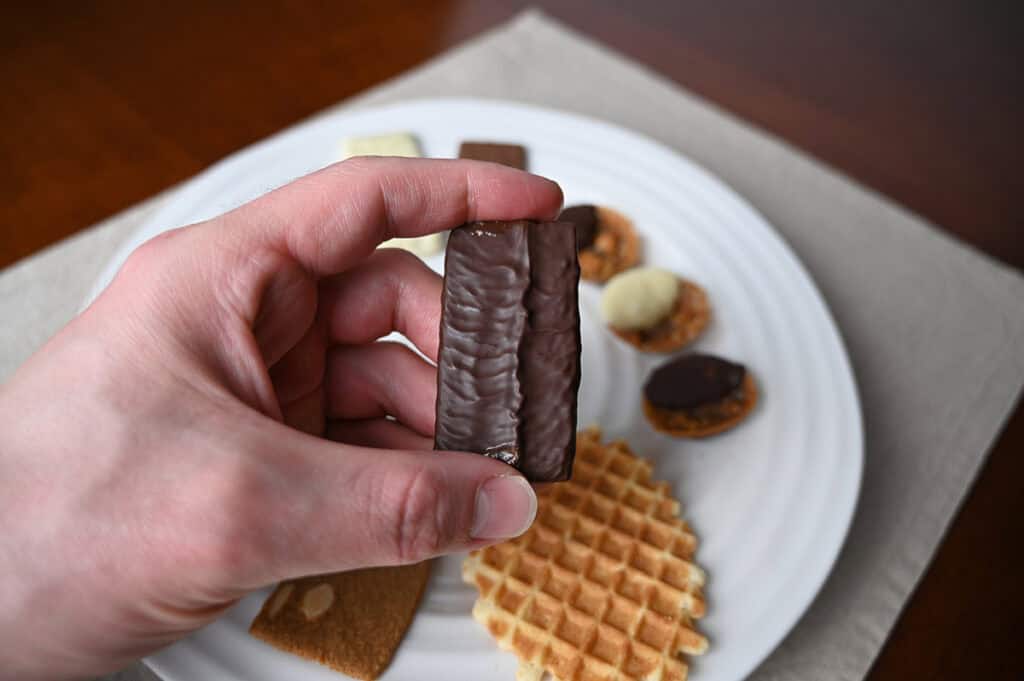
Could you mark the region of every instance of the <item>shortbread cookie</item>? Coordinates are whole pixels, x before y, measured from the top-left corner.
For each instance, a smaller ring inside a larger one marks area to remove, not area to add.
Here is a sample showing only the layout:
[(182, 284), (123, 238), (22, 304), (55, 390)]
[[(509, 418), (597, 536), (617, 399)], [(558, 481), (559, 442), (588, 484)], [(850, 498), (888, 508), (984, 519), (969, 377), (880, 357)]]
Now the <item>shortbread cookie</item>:
[(376, 679), (388, 665), (411, 622), (429, 577), (430, 563), (426, 561), (415, 565), (375, 568), (303, 578), (281, 583), (267, 600), (249, 629), (252, 635), (278, 648), (320, 663), (356, 678), (368, 680)]
[(743, 366), (712, 355), (694, 353), (676, 358), (654, 370), (644, 385), (643, 411), (648, 420), (657, 430), (674, 436), (696, 438), (717, 434), (735, 426), (747, 416), (757, 403), (758, 393), (755, 381), (749, 371)]

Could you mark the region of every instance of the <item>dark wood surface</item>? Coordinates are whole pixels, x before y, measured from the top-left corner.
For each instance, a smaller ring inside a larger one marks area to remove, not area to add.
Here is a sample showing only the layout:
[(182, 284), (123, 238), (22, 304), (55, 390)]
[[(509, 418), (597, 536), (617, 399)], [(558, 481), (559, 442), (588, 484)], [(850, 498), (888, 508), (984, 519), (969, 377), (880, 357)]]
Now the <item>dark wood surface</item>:
[[(36, 2), (0, 8), (0, 266), (4, 266), (196, 173), (225, 155), (435, 55), (463, 39), (510, 17), (527, 4), (513, 0), (370, 0), (358, 2)], [(663, 2), (659, 0), (550, 0), (535, 5), (748, 120), (764, 127), (935, 222), (959, 238), (1017, 268), (1024, 268), (1024, 174), (1019, 170), (1024, 112), (1024, 3), (924, 0)], [(1019, 407), (870, 674), (870, 679), (1021, 679), (1024, 673), (1019, 615), (1024, 609), (1021, 542), (1024, 532), (1024, 417)]]

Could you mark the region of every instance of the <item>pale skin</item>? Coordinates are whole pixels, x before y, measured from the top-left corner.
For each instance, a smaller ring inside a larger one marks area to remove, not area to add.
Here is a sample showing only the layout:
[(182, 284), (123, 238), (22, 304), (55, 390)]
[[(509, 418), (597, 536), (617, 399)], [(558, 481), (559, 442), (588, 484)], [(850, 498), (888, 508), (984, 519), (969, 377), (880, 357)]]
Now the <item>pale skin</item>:
[(437, 359), (441, 279), (407, 252), (374, 248), (389, 236), (418, 236), (477, 219), (551, 219), (561, 209), (561, 190), (548, 180), (496, 165), (469, 161), (364, 158), (346, 161), (292, 183), (220, 217), (171, 232), (135, 250), (107, 290), (23, 365), (0, 392), (0, 679), (77, 679), (112, 671), (201, 627), (251, 591), (291, 577), (370, 566), (408, 563), (492, 543), (525, 532), (537, 510), (535, 492), (512, 468), (484, 456), (432, 450), (436, 372), (433, 366), (402, 345), (375, 341), (394, 330), (404, 333), (426, 356)]

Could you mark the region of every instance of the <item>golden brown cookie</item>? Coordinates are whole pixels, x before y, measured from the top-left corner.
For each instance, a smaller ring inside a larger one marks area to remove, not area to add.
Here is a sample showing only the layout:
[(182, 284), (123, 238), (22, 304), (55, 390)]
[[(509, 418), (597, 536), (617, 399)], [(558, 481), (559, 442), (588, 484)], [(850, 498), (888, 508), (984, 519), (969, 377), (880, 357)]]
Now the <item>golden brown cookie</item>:
[(662, 319), (649, 328), (635, 329), (621, 329), (609, 326), (612, 332), (626, 342), (645, 352), (658, 353), (669, 353), (679, 350), (693, 342), (707, 326), (710, 320), (711, 310), (706, 292), (698, 285), (691, 281), (679, 278), (677, 295), (669, 313)]
[(753, 377), (745, 367), (711, 355), (693, 353), (676, 358), (654, 370), (644, 385), (643, 411), (648, 420), (658, 431), (678, 437), (698, 438), (713, 435), (732, 428), (745, 418), (758, 402), (758, 391)]
[(610, 208), (588, 204), (569, 207), (562, 211), (559, 220), (573, 222), (576, 226), (581, 277), (587, 281), (603, 282), (620, 272), (640, 262), (640, 239), (631, 222), (626, 216)]
[(278, 648), (320, 663), (353, 677), (366, 680), (376, 679), (389, 664), (411, 622), (429, 577), (430, 563), (426, 561), (415, 565), (375, 568), (308, 577), (281, 583), (267, 600), (250, 627), (250, 634)]

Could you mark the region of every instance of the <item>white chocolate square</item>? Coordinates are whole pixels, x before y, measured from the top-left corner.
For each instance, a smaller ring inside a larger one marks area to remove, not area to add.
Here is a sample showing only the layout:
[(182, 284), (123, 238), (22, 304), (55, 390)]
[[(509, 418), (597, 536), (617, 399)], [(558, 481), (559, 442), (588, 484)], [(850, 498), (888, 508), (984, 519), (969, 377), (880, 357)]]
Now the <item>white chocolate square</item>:
[(440, 253), (444, 248), (445, 243), (444, 238), (444, 234), (438, 233), (431, 234), (412, 238), (396, 238), (383, 242), (379, 247), (391, 247), (404, 249), (422, 258)]
[(341, 154), (341, 160), (354, 156), (384, 156), (421, 157), (419, 146), (415, 137), (407, 132), (371, 136), (346, 138), (342, 141)]

